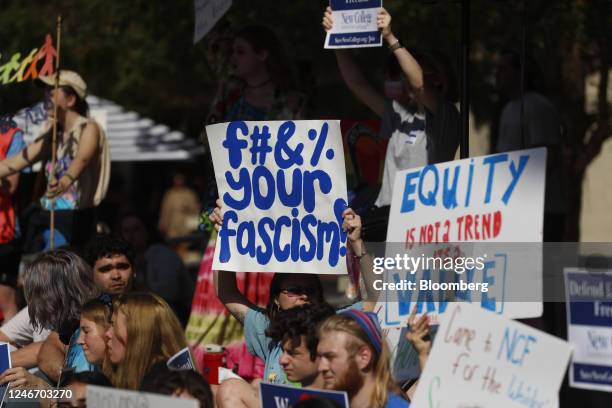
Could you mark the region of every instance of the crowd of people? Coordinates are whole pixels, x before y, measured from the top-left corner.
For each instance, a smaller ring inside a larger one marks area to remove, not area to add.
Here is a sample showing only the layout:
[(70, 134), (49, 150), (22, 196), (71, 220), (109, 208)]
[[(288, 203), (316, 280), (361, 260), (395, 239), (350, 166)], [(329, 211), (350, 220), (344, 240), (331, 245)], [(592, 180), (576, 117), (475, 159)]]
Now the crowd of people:
[[(184, 330), (191, 310), (194, 283), (175, 251), (155, 239), (150, 226), (138, 213), (124, 213), (114, 234), (96, 234), (96, 210), (106, 195), (111, 174), (108, 144), (103, 128), (88, 115), (86, 83), (78, 73), (62, 69), (55, 77), (41, 77), (49, 110), (49, 128), (37, 139), (26, 147), (22, 132), (10, 123), (1, 125), (0, 149), (0, 304), (5, 322), (0, 329), (0, 340), (12, 344), (11, 367), (0, 374), (0, 383), (15, 389), (53, 389), (59, 386), (73, 391), (71, 399), (31, 401), (36, 406), (86, 406), (86, 384), (162, 394), (197, 400), (201, 407), (259, 407), (259, 381), (312, 389), (345, 391), (352, 408), (408, 407), (419, 381), (402, 384), (393, 379), (389, 347), (374, 310), (375, 295), (338, 309), (326, 301), (321, 281), (316, 274), (276, 273), (238, 273), (213, 270), (205, 255), (197, 280), (196, 297), (210, 298), (223, 306), (208, 317), (196, 319), (203, 331)], [(382, 8), (377, 17), (378, 27), (391, 52), (387, 64), (383, 95), (367, 80), (348, 50), (335, 50), (339, 73), (349, 89), (382, 120), (381, 138), (388, 139), (382, 185), (374, 207), (388, 211), (396, 171), (454, 159), (459, 144), (460, 118), (455, 104), (457, 96), (452, 72), (435, 52), (405, 49), (391, 29), (391, 15)], [(308, 103), (295, 85), (282, 45), (271, 29), (256, 24), (238, 31), (227, 49), (228, 56), (213, 55), (214, 69), (219, 75), (219, 86), (207, 124), (239, 120), (303, 119)], [(531, 123), (546, 127), (547, 132), (517, 127), (515, 100), (504, 111), (497, 148), (505, 150), (558, 143), (554, 108), (534, 91), (525, 103), (544, 113)], [(20, 226), (12, 198), (19, 181), (19, 172), (41, 161), (46, 188), (36, 214), (30, 219), (26, 234), (36, 242), (38, 255), (19, 272), (22, 243), (25, 233)], [(168, 367), (168, 360), (187, 347), (197, 348), (208, 342), (230, 347), (239, 343), (232, 356), (235, 374), (212, 384), (196, 369), (176, 370)], [(168, 238), (186, 233), (186, 218), (195, 218), (201, 202), (185, 188), (185, 177), (177, 173), (171, 193), (166, 196), (158, 227)], [(357, 270), (357, 284), (368, 293), (372, 290), (372, 259), (362, 238), (362, 217), (349, 207), (342, 215), (348, 242), (349, 267)], [(407, 322), (410, 329), (405, 340), (414, 346), (422, 370), (432, 346), (427, 314), (416, 318), (414, 311)], [(214, 246), (216, 232), (223, 226), (223, 209), (219, 200), (208, 216), (214, 226), (208, 246)], [(500, 78), (510, 93), (517, 64), (510, 54)], [(309, 407), (335, 406), (331, 402), (313, 398), (294, 406)], [(333, 28), (332, 9), (325, 9), (321, 25), (326, 30)], [(549, 210), (561, 218), (563, 209), (551, 207), (558, 200), (551, 196)], [(546, 140), (537, 139), (528, 132), (546, 135)], [(18, 300), (22, 289), (25, 302)]]

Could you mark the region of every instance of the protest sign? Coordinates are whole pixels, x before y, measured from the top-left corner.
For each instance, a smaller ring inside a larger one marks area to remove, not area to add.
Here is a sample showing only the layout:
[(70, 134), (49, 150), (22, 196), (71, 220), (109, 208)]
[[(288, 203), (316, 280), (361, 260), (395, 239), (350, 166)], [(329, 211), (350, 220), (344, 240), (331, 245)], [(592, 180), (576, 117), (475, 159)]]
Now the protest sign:
[(571, 346), (566, 342), (528, 326), (494, 314), (473, 305), (454, 303), (441, 318), (441, 323), (431, 353), (419, 382), (413, 402), (414, 407), (523, 407), (553, 407), (557, 405), (558, 393), (571, 353)]
[(99, 408), (102, 407), (132, 407), (165, 408), (170, 407), (177, 408), (199, 408), (199, 401), (192, 399), (186, 399), (166, 396), (159, 394), (130, 391), (115, 388), (87, 385), (87, 407)]
[(346, 206), (346, 179), (339, 121), (283, 121), (249, 122), (237, 121), (206, 126), (220, 199), (223, 203), (224, 221), (217, 239), (213, 264), (213, 270), (261, 272), (284, 272), (330, 274), (346, 274), (346, 234), (342, 229), (342, 214)]
[(326, 399), (335, 402), (339, 408), (349, 408), (347, 393), (345, 392), (317, 390), (297, 387), (260, 382), (260, 403), (262, 408), (289, 408), (301, 401), (307, 400), (316, 397)]
[(194, 0), (195, 14), (194, 39), (193, 43), (195, 44), (203, 38), (212, 28), (219, 19), (228, 11), (232, 4), (232, 0)]
[(574, 350), (570, 367), (570, 383), (571, 387), (611, 392), (612, 388), (612, 271), (596, 271), (588, 272), (584, 270), (568, 268), (564, 270), (565, 280), (567, 320), (568, 328), (568, 341), (573, 345)]
[[(9, 368), (11, 368), (10, 347), (9, 343), (0, 343), (0, 373), (2, 373)], [(5, 384), (0, 386), (0, 406), (2, 406), (9, 386), (9, 384)]]
[(373, 47), (382, 45), (382, 38), (377, 26), (377, 15), (382, 5), (382, 0), (361, 0), (357, 1), (347, 0), (330, 0), (330, 6), (332, 10), (333, 28), (327, 33), (324, 47), (329, 49), (336, 48), (350, 48)]
[(196, 366), (193, 360), (189, 347), (186, 347), (171, 357), (167, 362), (167, 367), (172, 370), (195, 370)]
[[(43, 45), (39, 48), (35, 48), (23, 56), (19, 52), (12, 55), (7, 62), (0, 66), (0, 83), (5, 84), (16, 82), (21, 82), (30, 79), (35, 79), (40, 76), (48, 76), (53, 75), (55, 66), (55, 60), (57, 57), (57, 53), (53, 45), (51, 35), (47, 34)], [(39, 70), (39, 61), (42, 61), (42, 65)], [(0, 53), (0, 58), (3, 56)]]
[[(384, 283), (396, 284), (383, 286), (381, 280), (374, 288), (382, 291), (379, 301), (379, 315), (382, 327), (397, 327), (403, 325), (415, 304), (419, 313), (428, 312), (436, 325), (438, 313), (443, 313), (449, 301), (457, 300), (478, 303), (484, 308), (512, 318), (535, 317), (541, 315), (542, 269), (540, 247), (529, 244), (511, 246), (504, 243), (537, 243), (542, 241), (546, 154), (545, 148), (540, 148), (492, 155), (438, 164), (402, 171), (396, 174), (387, 235), (386, 256), (374, 260), (375, 273), (384, 274)], [(508, 294), (524, 294), (520, 302)], [(406, 262), (394, 262), (397, 257)], [(533, 295), (530, 299), (525, 292)]]

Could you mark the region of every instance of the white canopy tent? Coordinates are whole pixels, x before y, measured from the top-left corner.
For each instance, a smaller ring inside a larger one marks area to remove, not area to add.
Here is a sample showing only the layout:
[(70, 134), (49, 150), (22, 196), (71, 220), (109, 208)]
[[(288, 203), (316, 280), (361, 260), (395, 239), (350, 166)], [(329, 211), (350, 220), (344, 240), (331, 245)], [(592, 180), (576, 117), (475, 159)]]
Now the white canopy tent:
[[(195, 157), (204, 153), (204, 148), (197, 141), (187, 138), (182, 132), (171, 129), (164, 125), (155, 123), (152, 119), (140, 116), (137, 112), (123, 110), (121, 106), (113, 102), (91, 95), (86, 98), (90, 108), (90, 115), (96, 119), (105, 130), (108, 140), (111, 160), (115, 162), (156, 161), (178, 161), (194, 159)], [(31, 107), (21, 110), (14, 117), (15, 122), (24, 131), (26, 143), (30, 143), (41, 134), (46, 121), (46, 114), (42, 102)]]

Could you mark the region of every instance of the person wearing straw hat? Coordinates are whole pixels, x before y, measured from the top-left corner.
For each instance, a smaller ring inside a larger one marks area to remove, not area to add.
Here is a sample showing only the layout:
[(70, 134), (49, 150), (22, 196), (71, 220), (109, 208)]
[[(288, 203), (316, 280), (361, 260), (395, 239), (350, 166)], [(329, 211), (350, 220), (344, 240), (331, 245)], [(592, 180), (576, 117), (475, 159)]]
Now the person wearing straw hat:
[[(106, 195), (110, 176), (110, 164), (109, 151), (105, 134), (100, 125), (89, 117), (89, 108), (86, 101), (87, 85), (80, 75), (74, 71), (60, 70), (58, 90), (54, 90), (55, 76), (38, 77), (45, 86), (45, 95), (50, 107), (48, 113), (49, 129), (45, 132), (19, 154), (0, 162), (0, 178), (10, 176), (42, 160), (47, 189), (40, 202), (43, 211), (33, 217), (28, 234), (28, 241), (42, 233), (44, 248), (48, 249), (50, 211), (55, 209), (55, 246), (85, 243), (95, 230), (95, 209)], [(53, 162), (52, 147), (52, 123), (57, 120), (56, 160)], [(33, 249), (43, 249), (42, 244)]]

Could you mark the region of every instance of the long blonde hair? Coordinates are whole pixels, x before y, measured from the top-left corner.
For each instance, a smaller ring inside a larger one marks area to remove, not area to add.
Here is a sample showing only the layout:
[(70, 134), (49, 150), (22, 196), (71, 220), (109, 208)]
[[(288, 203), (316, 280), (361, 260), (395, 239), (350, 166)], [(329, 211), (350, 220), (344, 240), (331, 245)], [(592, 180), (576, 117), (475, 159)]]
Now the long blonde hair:
[(363, 346), (369, 347), (374, 358), (371, 364), (374, 377), (374, 391), (370, 397), (370, 408), (380, 408), (384, 407), (387, 401), (389, 393), (394, 393), (402, 396), (401, 390), (394, 380), (391, 372), (390, 361), (390, 352), (384, 338), (382, 340), (380, 353), (377, 352), (368, 336), (356, 321), (347, 316), (338, 314), (330, 317), (321, 324), (319, 328), (319, 334), (336, 331), (349, 334), (351, 339), (346, 346), (350, 356), (354, 357)]
[[(187, 344), (182, 327), (178, 319), (167, 303), (157, 295), (150, 293), (129, 293), (117, 297), (113, 303), (114, 314), (121, 312), (125, 315), (127, 324), (127, 339), (118, 338), (119, 341), (123, 342), (126, 349), (125, 357), (121, 363), (112, 365), (110, 376), (111, 381), (115, 387), (133, 390), (139, 390), (143, 378), (153, 365), (165, 361), (187, 346)], [(117, 331), (115, 326), (115, 336)]]

